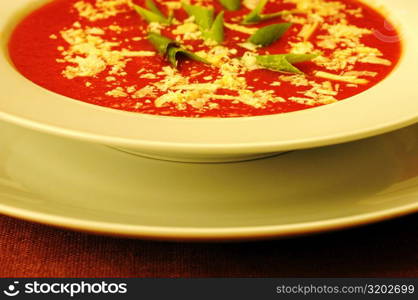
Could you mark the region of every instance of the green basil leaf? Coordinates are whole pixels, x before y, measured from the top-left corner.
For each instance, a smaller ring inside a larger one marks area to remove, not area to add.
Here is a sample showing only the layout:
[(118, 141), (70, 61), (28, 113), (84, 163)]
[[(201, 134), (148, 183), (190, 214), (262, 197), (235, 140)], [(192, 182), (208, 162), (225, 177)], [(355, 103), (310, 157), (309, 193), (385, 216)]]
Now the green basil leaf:
[(153, 0), (146, 0), (145, 4), (148, 9), (152, 12), (156, 14), (160, 15), (160, 16), (165, 18), (164, 14), (161, 12)]
[(171, 22), (171, 20), (165, 17), (158, 9), (154, 3), (155, 8), (160, 12), (158, 13), (157, 13), (154, 11), (149, 10), (145, 9), (140, 6), (134, 4), (134, 8), (137, 12), (137, 13), (141, 15), (141, 17), (145, 19), (146, 21), (150, 23), (155, 22), (163, 24), (170, 24)]
[(264, 56), (260, 56), (256, 57), (257, 61), (257, 64), (265, 68), (270, 70), (284, 72), (301, 74), (302, 72), (291, 64), (286, 58), (286, 55), (266, 55)]
[(239, 10), (241, 6), (241, 0), (219, 0), (219, 1), (227, 10), (234, 11)]
[(178, 64), (178, 59), (180, 55), (182, 55), (194, 60), (208, 64), (210, 63), (203, 58), (183, 48), (180, 44), (173, 40), (169, 38), (156, 33), (148, 33), (148, 39), (161, 55), (165, 56), (171, 64), (176, 68)]
[(183, 7), (186, 11), (189, 16), (193, 16), (197, 25), (202, 33), (203, 37), (207, 40), (211, 40), (221, 44), (224, 40), (224, 12), (219, 13), (214, 21), (214, 12), (213, 8), (208, 8), (200, 6), (187, 4), (188, 3), (182, 3)]
[(300, 11), (298, 10), (284, 10), (279, 12), (268, 14), (261, 14), (260, 17), (260, 21), (264, 21), (267, 20), (281, 16), (283, 16), (289, 14), (296, 13), (300, 13)]
[(209, 39), (214, 41), (218, 43), (222, 43), (224, 40), (224, 12), (220, 12), (222, 13), (219, 13), (212, 25), (210, 29), (210, 30), (203, 32), (203, 35), (205, 39)]
[(244, 18), (242, 22), (244, 24), (252, 24), (267, 20), (281, 16), (294, 13), (299, 13), (302, 11), (296, 10), (284, 10), (279, 12), (268, 14), (262, 14), (262, 12), (268, 2), (268, 0), (260, 0), (256, 8), (247, 15)]
[(263, 27), (258, 30), (249, 38), (248, 42), (252, 43), (256, 45), (266, 46), (270, 45), (275, 42), (282, 37), (291, 26), (293, 24), (289, 23), (281, 23), (279, 24), (275, 24)]
[(173, 12), (172, 10), (167, 17), (161, 12), (153, 0), (146, 0), (146, 7), (151, 11), (159, 15), (164, 18), (167, 22), (167, 24), (171, 24), (174, 17)]
[(302, 74), (304, 73), (294, 66), (292, 65), (295, 63), (299, 63), (309, 61), (313, 59), (319, 55), (313, 54), (279, 54), (277, 55), (268, 55), (256, 56), (257, 64), (267, 69), (275, 71), (290, 73)]
[(269, 0), (260, 0), (254, 10), (244, 17), (243, 23), (246, 24), (256, 23), (261, 21), (262, 20), (260, 16), (266, 5), (268, 1)]
[(171, 39), (156, 33), (149, 33), (148, 35), (148, 39), (151, 43), (157, 50), (160, 54), (165, 56), (167, 53), (169, 48), (174, 47), (179, 47), (179, 44), (175, 41)]
[(320, 55), (318, 54), (286, 54), (286, 58), (288, 62), (292, 64), (305, 62), (310, 61), (314, 59)]
[(180, 47), (170, 47), (168, 50), (167, 57), (168, 61), (175, 67), (179, 66), (178, 65), (179, 56), (184, 56), (196, 61), (203, 62), (201, 63), (209, 64), (209, 62), (201, 57), (191, 52)]
[(194, 17), (196, 23), (202, 31), (210, 30), (211, 27), (213, 22), (214, 14), (214, 10), (212, 9), (196, 5), (191, 5), (183, 2), (182, 5), (187, 14)]

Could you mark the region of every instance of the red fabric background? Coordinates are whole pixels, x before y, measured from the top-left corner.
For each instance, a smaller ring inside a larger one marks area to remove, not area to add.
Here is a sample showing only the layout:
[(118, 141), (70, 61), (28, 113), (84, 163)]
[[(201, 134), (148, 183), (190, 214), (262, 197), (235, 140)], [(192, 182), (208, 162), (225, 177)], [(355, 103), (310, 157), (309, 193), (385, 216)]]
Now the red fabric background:
[(122, 239), (96, 236), (47, 227), (0, 216), (0, 277), (7, 277), (187, 277), (369, 277), (418, 277), (418, 214), (405, 218), (371, 226), (351, 230), (308, 237), (284, 240), (250, 243), (220, 244), (201, 244), (167, 243)]

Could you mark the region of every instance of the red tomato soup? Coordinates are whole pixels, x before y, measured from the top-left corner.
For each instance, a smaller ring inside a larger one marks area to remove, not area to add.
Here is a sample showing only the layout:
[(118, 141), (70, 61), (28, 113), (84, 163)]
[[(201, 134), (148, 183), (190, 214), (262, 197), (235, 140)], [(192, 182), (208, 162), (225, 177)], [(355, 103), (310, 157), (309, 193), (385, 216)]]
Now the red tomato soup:
[[(356, 0), (270, 0), (257, 12), (257, 0), (245, 0), (235, 2), (241, 7), (237, 10), (229, 10), (218, 1), (207, 0), (191, 1), (185, 6), (181, 1), (101, 0), (55, 0), (28, 15), (16, 28), (9, 43), (10, 55), (17, 69), (34, 83), (54, 92), (81, 101), (110, 108), (147, 114), (184, 117), (243, 117), (286, 113), (334, 103), (365, 91), (383, 80), (395, 67), (401, 55), (401, 44), (396, 31), (380, 13)], [(224, 10), (224, 20), (220, 14)]]

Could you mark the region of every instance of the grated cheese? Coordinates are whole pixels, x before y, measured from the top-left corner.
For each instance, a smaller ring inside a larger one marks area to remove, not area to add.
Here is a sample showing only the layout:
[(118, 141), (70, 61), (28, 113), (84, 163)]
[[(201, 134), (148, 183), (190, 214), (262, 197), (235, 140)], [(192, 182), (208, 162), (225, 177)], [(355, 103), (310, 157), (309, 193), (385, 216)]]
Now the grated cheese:
[(258, 28), (252, 27), (243, 26), (238, 24), (224, 23), (225, 27), (231, 30), (247, 34), (251, 35), (257, 32)]
[(129, 8), (132, 7), (132, 0), (96, 0), (94, 5), (88, 2), (84, 1), (79, 1), (74, 4), (74, 8), (78, 11), (79, 16), (87, 19), (93, 22), (99, 20), (106, 19), (110, 17), (116, 16), (117, 14), (129, 11)]
[(321, 78), (344, 82), (356, 84), (365, 84), (369, 83), (369, 81), (365, 79), (362, 79), (352, 75), (338, 75), (321, 71), (319, 71), (315, 73), (315, 76)]

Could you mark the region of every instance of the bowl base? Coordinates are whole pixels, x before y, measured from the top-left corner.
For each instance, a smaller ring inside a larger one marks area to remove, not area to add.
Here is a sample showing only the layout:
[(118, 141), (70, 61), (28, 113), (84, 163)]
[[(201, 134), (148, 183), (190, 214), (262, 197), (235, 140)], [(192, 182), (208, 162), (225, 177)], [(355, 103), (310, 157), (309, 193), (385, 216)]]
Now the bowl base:
[(244, 154), (226, 155), (228, 154), (220, 155), (190, 155), (180, 154), (173, 156), (168, 156), (163, 154), (139, 152), (137, 151), (124, 148), (112, 147), (113, 149), (137, 156), (160, 160), (173, 162), (192, 163), (232, 163), (248, 161), (260, 159), (268, 158), (279, 155), (286, 152), (280, 152), (260, 154)]

